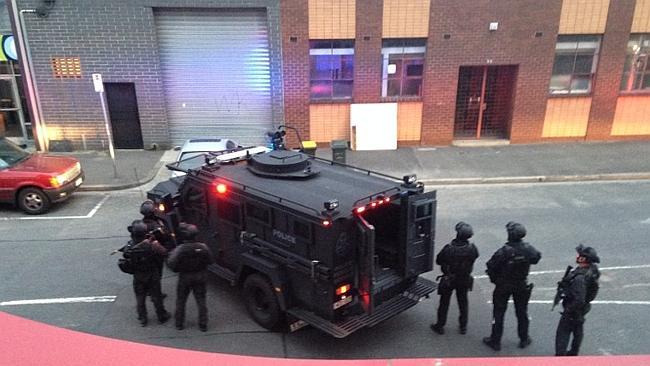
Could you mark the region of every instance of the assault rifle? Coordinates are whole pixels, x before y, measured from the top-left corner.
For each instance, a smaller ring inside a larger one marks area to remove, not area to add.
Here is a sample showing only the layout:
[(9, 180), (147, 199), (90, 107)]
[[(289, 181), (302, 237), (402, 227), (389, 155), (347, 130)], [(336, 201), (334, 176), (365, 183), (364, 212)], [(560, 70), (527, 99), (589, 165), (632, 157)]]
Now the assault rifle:
[[(151, 239), (158, 240), (157, 236), (165, 233), (164, 229), (160, 227), (158, 227), (146, 233), (145, 236), (146, 239)], [(109, 255), (113, 255), (119, 252), (124, 252), (128, 245), (130, 244), (127, 244), (118, 249), (113, 250)], [(131, 230), (129, 225), (129, 231)], [(133, 243), (133, 245), (134, 245), (138, 243)]]
[(573, 267), (569, 265), (566, 269), (564, 275), (561, 280), (557, 283), (558, 285), (551, 310), (552, 312), (554, 309), (565, 295), (564, 291), (567, 284), (565, 281), (567, 277), (573, 268)]

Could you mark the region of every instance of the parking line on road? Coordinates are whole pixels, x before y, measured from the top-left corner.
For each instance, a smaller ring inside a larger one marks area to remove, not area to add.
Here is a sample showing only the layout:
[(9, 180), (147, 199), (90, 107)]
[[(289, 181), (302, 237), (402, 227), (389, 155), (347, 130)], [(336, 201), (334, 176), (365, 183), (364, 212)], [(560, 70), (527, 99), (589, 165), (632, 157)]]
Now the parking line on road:
[(0, 217), (0, 221), (6, 221), (29, 220), (56, 220), (79, 219), (85, 219), (92, 218), (99, 209), (108, 199), (111, 195), (105, 195), (100, 202), (96, 204), (92, 210), (88, 214), (81, 216), (82, 215), (76, 216), (37, 216), (15, 217)]
[(32, 305), (49, 304), (79, 303), (106, 302), (114, 302), (117, 296), (93, 296), (91, 297), (85, 297), (63, 298), (38, 299), (26, 300), (19, 300), (0, 302), (0, 306)]

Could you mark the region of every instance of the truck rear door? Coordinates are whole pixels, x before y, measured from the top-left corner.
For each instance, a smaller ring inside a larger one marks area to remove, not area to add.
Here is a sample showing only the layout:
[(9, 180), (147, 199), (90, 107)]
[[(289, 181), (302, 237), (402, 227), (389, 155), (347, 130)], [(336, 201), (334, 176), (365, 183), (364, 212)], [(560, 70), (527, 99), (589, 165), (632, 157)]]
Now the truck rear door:
[(359, 297), (362, 307), (368, 314), (372, 313), (374, 307), (372, 298), (373, 290), (375, 242), (375, 230), (374, 226), (370, 224), (361, 216), (357, 216), (356, 227), (358, 248), (357, 252), (358, 260), (358, 282)]
[(406, 197), (407, 202), (406, 209), (403, 213), (406, 217), (406, 225), (401, 226), (406, 229), (405, 266), (405, 276), (410, 277), (433, 270), (433, 265), (435, 226), (436, 202), (436, 192), (433, 191)]

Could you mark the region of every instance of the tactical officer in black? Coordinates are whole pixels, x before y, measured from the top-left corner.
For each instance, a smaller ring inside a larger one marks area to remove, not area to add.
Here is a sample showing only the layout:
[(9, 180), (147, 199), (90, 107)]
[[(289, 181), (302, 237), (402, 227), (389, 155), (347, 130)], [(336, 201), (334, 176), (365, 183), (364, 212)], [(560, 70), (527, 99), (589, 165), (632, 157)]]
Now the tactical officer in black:
[(158, 241), (170, 252), (175, 246), (174, 234), (169, 229), (164, 221), (155, 215), (156, 208), (155, 207), (155, 203), (151, 200), (145, 200), (140, 207), (140, 212), (143, 216), (142, 220), (147, 226), (149, 232), (154, 232)]
[[(145, 200), (140, 207), (140, 213), (143, 215), (142, 222), (146, 224), (148, 232), (154, 233), (156, 239), (169, 253), (175, 246), (175, 241), (173, 235), (163, 220), (155, 216), (155, 203), (151, 200)], [(157, 266), (159, 273), (159, 277), (162, 279), (165, 256), (163, 256), (158, 258)], [(167, 295), (163, 293), (163, 298), (167, 298)]]
[(491, 336), (483, 339), (484, 343), (496, 351), (500, 350), (503, 331), (504, 317), (509, 298), (513, 297), (518, 324), (519, 348), (526, 348), (532, 341), (528, 333), (529, 322), (527, 308), (533, 285), (527, 283), (527, 278), (531, 264), (537, 264), (541, 258), (541, 253), (528, 243), (522, 241), (526, 234), (526, 230), (523, 225), (515, 222), (510, 222), (506, 225), (508, 240), (504, 246), (497, 250), (487, 264), (487, 273), (491, 281), (495, 286), (493, 294), (493, 322)]
[(468, 317), (468, 302), (467, 293), (472, 290), (473, 278), (471, 275), (473, 265), (479, 254), (475, 245), (468, 240), (473, 236), (473, 230), (471, 226), (464, 222), (460, 222), (454, 227), (458, 235), (439, 252), (436, 258), (436, 263), (441, 266), (442, 273), (441, 280), (438, 288), (438, 292), (440, 296), (440, 302), (437, 315), (437, 322), (431, 325), (431, 329), (438, 334), (444, 334), (444, 326), (446, 323), (448, 310), (452, 293), (455, 289), (460, 314), (459, 319), (459, 330), (461, 334), (466, 334)]
[(180, 223), (177, 231), (178, 235), (179, 244), (170, 254), (167, 262), (170, 269), (179, 273), (175, 315), (176, 328), (180, 330), (184, 329), (185, 309), (186, 302), (190, 292), (193, 292), (198, 306), (198, 320), (200, 331), (207, 331), (207, 324), (208, 318), (206, 302), (206, 270), (207, 266), (213, 262), (212, 254), (207, 246), (203, 243), (195, 241), (198, 231), (195, 225)]
[[(576, 249), (578, 254), (576, 259), (577, 267), (563, 278), (559, 284), (559, 291), (561, 291), (562, 305), (564, 310), (557, 328), (555, 344), (556, 356), (577, 356), (583, 337), (583, 327), (585, 319), (585, 315), (589, 312), (591, 307), (590, 302), (594, 300), (598, 292), (599, 286), (598, 279), (600, 275), (597, 265), (600, 261), (595, 249), (591, 247), (586, 247), (579, 245)], [(567, 348), (571, 334), (573, 334), (573, 338), (570, 349), (567, 352)]]
[(136, 298), (138, 319), (143, 327), (148, 323), (146, 304), (146, 296), (150, 295), (154, 304), (159, 322), (164, 323), (170, 318), (170, 314), (165, 310), (162, 297), (160, 276), (157, 267), (157, 263), (167, 254), (167, 250), (157, 241), (152, 237), (147, 237), (147, 226), (141, 220), (135, 220), (129, 228), (131, 235), (131, 241), (123, 250), (126, 256), (133, 256), (138, 258), (133, 258), (136, 264), (133, 276), (133, 286)]

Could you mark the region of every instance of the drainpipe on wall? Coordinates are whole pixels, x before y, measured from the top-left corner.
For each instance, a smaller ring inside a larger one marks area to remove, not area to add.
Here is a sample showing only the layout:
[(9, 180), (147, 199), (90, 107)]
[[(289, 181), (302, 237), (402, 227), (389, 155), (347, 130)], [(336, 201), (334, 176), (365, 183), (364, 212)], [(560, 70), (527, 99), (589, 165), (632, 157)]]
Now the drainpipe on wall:
[(32, 117), (32, 123), (35, 128), (35, 133), (37, 141), (37, 149), (41, 151), (49, 151), (49, 140), (47, 136), (47, 129), (43, 117), (35, 75), (28, 40), (26, 35), (26, 31), (23, 14), (28, 13), (33, 14), (37, 13), (37, 9), (28, 9), (18, 10), (16, 0), (11, 0), (8, 3), (11, 17), (13, 30), (19, 50), (18, 54), (19, 58), (19, 62), (23, 65), (22, 70), (27, 102), (29, 104)]

